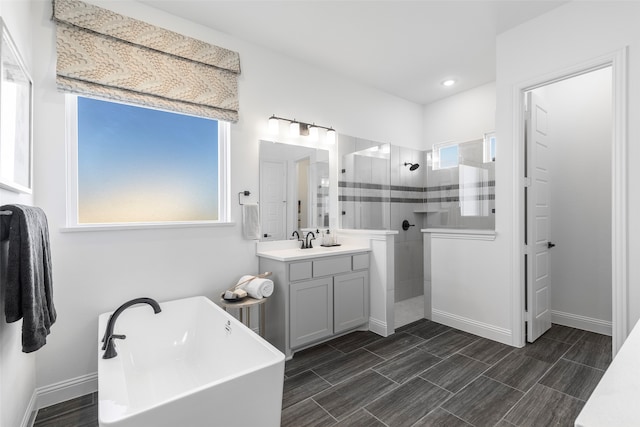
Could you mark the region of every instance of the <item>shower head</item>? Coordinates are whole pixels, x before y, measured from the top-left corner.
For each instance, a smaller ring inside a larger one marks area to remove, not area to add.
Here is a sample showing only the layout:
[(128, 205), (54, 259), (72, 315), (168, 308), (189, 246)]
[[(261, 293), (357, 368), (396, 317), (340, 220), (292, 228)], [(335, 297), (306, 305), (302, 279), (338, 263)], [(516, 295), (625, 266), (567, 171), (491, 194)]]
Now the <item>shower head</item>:
[(410, 163), (406, 162), (405, 161), (404, 166), (410, 165), (409, 171), (414, 171), (419, 168), (419, 164), (417, 163)]

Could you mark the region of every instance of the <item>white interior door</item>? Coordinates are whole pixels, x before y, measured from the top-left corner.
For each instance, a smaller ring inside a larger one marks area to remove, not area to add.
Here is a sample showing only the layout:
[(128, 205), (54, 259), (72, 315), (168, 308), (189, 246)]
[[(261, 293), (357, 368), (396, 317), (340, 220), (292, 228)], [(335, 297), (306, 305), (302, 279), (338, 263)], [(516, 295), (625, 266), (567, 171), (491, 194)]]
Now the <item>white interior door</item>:
[(262, 160), (260, 166), (260, 203), (261, 225), (262, 240), (268, 241), (273, 240), (285, 240), (286, 226), (286, 162), (282, 161), (266, 160)]
[(527, 341), (533, 342), (551, 327), (550, 292), (549, 259), (549, 250), (551, 245), (549, 241), (550, 220), (549, 173), (549, 138), (547, 128), (548, 115), (538, 95), (530, 92), (527, 98), (527, 121), (526, 132), (529, 186), (527, 193), (527, 302)]

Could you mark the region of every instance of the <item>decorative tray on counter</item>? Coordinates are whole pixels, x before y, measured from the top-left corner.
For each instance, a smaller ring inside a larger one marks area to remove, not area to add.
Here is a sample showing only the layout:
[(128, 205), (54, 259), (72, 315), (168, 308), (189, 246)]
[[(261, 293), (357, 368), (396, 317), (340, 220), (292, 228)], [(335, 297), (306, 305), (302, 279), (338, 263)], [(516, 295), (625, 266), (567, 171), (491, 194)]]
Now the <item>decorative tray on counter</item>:
[(323, 247), (335, 247), (340, 246), (342, 245), (338, 243), (334, 243), (336, 244), (325, 245), (323, 244), (319, 246)]

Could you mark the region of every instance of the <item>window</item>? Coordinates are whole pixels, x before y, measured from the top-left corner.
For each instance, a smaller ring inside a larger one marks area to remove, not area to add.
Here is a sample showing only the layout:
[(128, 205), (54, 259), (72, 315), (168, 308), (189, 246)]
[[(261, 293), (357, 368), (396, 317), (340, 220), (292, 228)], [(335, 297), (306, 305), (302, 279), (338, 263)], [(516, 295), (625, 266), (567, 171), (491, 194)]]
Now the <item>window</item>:
[(229, 124), (221, 121), (90, 98), (68, 95), (70, 128), (70, 181), (68, 226), (212, 222), (227, 222), (227, 163)]
[(493, 133), (488, 133), (484, 135), (483, 144), (483, 162), (486, 163), (495, 161), (496, 140), (495, 133), (491, 132)]
[(433, 160), (432, 170), (447, 169), (457, 167), (459, 163), (459, 148), (457, 143), (453, 144), (449, 143), (445, 143), (441, 144), (437, 144), (433, 146)]

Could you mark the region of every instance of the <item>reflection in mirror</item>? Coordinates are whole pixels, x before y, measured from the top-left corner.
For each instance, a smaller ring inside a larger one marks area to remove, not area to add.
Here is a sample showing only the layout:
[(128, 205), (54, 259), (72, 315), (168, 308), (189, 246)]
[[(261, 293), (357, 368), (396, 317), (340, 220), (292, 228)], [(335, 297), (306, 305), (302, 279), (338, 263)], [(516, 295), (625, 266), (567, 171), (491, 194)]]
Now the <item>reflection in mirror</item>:
[(288, 239), (295, 230), (306, 231), (320, 229), (329, 227), (329, 151), (305, 146), (292, 145), (262, 140), (260, 144), (260, 204), (261, 240), (266, 241)]

